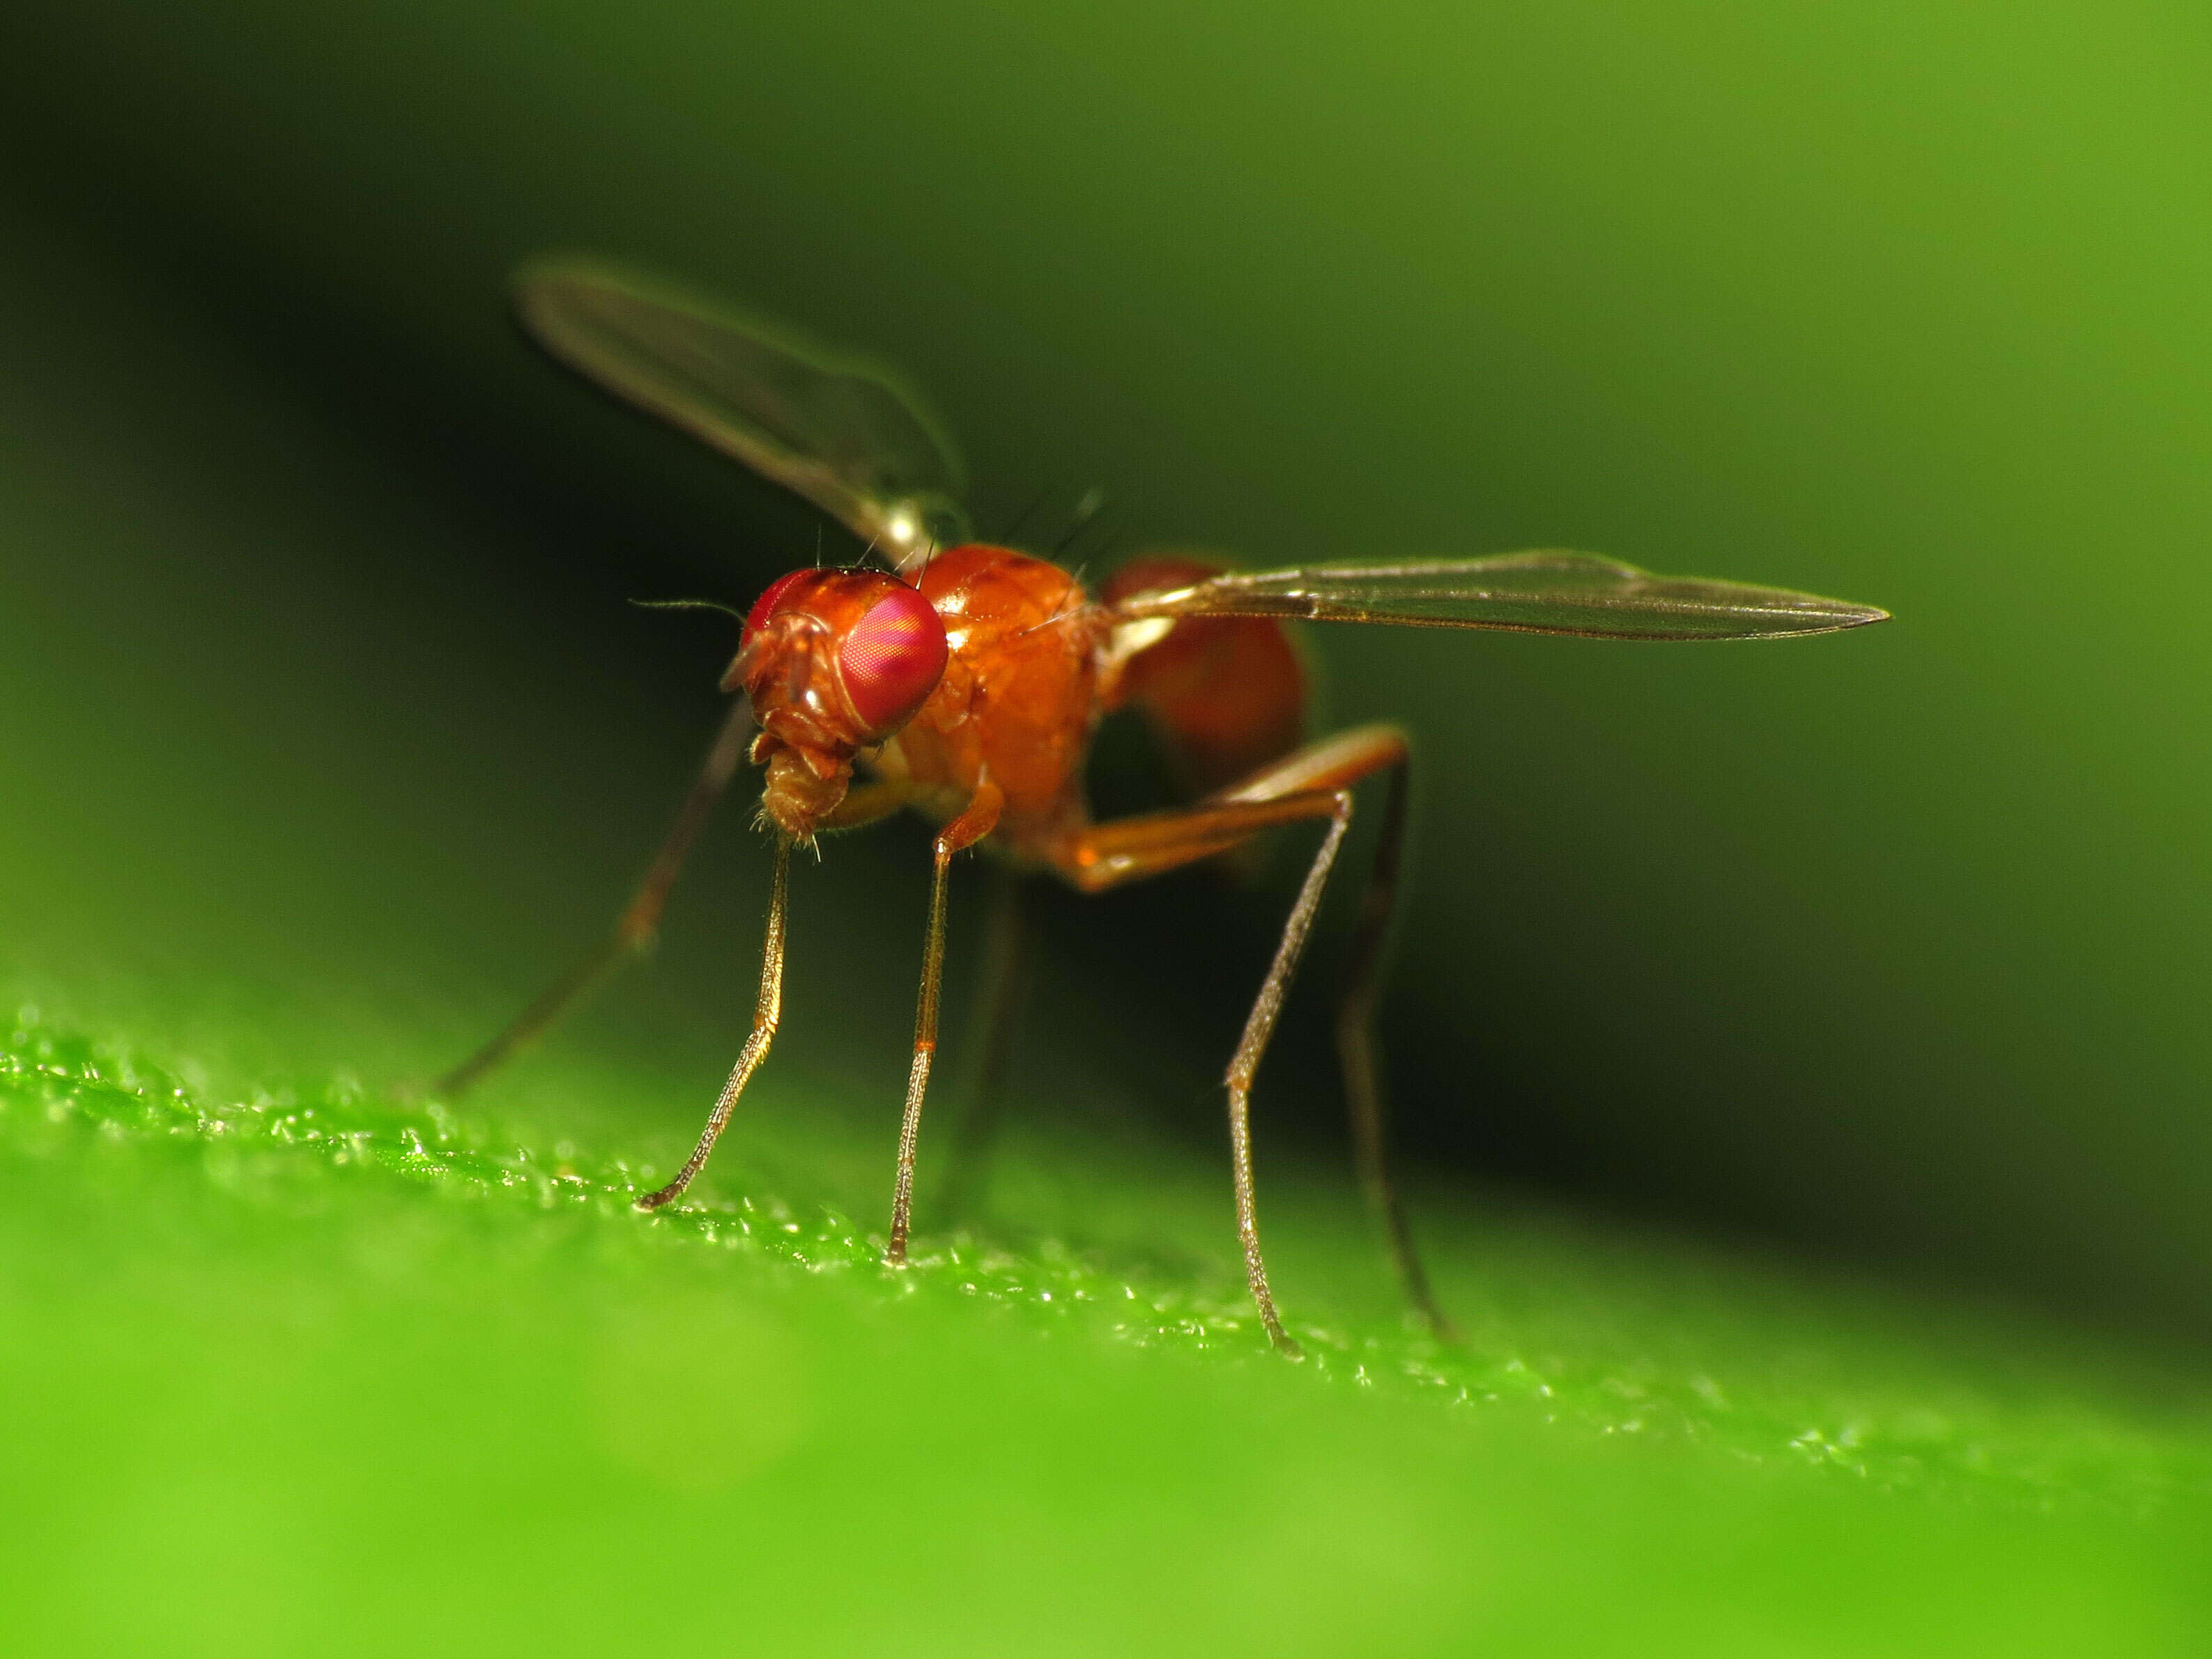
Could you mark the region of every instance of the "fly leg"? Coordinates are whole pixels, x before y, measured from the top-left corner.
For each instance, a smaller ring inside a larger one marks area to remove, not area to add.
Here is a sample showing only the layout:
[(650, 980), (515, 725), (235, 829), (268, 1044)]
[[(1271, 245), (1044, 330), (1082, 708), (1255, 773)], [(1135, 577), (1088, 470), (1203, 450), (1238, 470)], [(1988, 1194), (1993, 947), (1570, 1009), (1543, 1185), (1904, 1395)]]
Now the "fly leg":
[(748, 1080), (767, 1053), (780, 1018), (781, 979), (784, 967), (789, 862), (792, 842), (789, 836), (775, 836), (770, 901), (763, 947), (762, 976), (751, 1030), (739, 1056), (713, 1109), (696, 1148), (673, 1179), (664, 1187), (635, 1200), (637, 1208), (649, 1211), (665, 1206), (680, 1195), (707, 1162)]
[(1371, 1206), (1385, 1231), (1407, 1301), (1437, 1339), (1455, 1343), (1459, 1334), (1435, 1299), (1389, 1166), (1387, 1150), (1388, 1100), (1382, 1082), (1374, 1030), (1382, 961), (1396, 904), (1406, 836), (1409, 767), (1402, 757), (1391, 774), (1376, 856), (1361, 896), (1359, 914), (1339, 1006), (1335, 1033), (1359, 1173)]
[(914, 1170), (921, 1111), (936, 1045), (950, 861), (955, 854), (986, 837), (996, 825), (1004, 801), (1003, 792), (986, 776), (981, 781), (968, 806), (940, 831), (933, 842), (933, 871), (922, 979), (919, 996), (912, 1062), (901, 1128), (891, 1231), (884, 1257), (887, 1266), (903, 1266), (910, 1229)]
[[(762, 976), (752, 1026), (739, 1058), (717, 1099), (695, 1150), (670, 1183), (637, 1200), (637, 1207), (648, 1211), (663, 1206), (679, 1196), (707, 1162), (746, 1084), (767, 1053), (779, 1021), (786, 937), (790, 836), (779, 835), (775, 837), (770, 902), (763, 947)], [(854, 829), (880, 818), (902, 805), (907, 796), (902, 785), (881, 782), (858, 787), (820, 823), (823, 830)]]
[(1317, 779), (1352, 779), (1387, 768), (1390, 775), (1375, 857), (1364, 884), (1338, 1008), (1335, 1032), (1358, 1171), (1371, 1207), (1385, 1232), (1407, 1303), (1437, 1338), (1454, 1341), (1457, 1334), (1436, 1302), (1389, 1169), (1387, 1153), (1387, 1107), (1373, 1032), (1382, 959), (1396, 905), (1407, 831), (1409, 756), (1403, 736), (1393, 728), (1370, 726), (1310, 745), (1224, 792), (1221, 799), (1263, 799), (1286, 788), (1310, 787)]
[(1363, 898), (1350, 975), (1337, 1027), (1364, 1184), (1382, 1218), (1409, 1299), (1440, 1335), (1449, 1330), (1434, 1303), (1388, 1171), (1371, 1033), (1376, 970), (1394, 900), (1402, 853), (1407, 749), (1402, 732), (1381, 726), (1359, 728), (1305, 747), (1184, 811), (1152, 814), (1094, 827), (1069, 839), (1058, 864), (1075, 884), (1091, 891), (1157, 874), (1222, 851), (1274, 824), (1327, 817), (1330, 825), (1297, 897), (1228, 1071), (1227, 1085), (1239, 1232), (1253, 1297), (1278, 1348), (1296, 1354), (1274, 1308), (1257, 1235), (1249, 1116), (1251, 1083), (1273, 1027), (1350, 817), (1352, 785), (1379, 770), (1393, 772), (1381, 843)]
[(606, 937), (490, 1041), (430, 1085), (433, 1094), (456, 1097), (544, 1031), (605, 975), (649, 945), (672, 888), (702, 830), (742, 758), (751, 722), (750, 703), (739, 697), (714, 740), (701, 769), (649, 870)]

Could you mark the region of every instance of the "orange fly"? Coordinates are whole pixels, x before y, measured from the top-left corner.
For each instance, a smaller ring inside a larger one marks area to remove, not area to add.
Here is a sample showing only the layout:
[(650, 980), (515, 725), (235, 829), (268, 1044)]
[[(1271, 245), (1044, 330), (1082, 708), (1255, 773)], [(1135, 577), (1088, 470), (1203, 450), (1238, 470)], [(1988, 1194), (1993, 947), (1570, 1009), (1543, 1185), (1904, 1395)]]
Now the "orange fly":
[[(1381, 836), (1359, 915), (1336, 1030), (1357, 1151), (1411, 1304), (1439, 1334), (1449, 1329), (1431, 1296), (1387, 1170), (1371, 1037), (1377, 963), (1398, 886), (1410, 754), (1403, 732), (1379, 724), (1302, 743), (1303, 683), (1282, 623), (1317, 619), (1656, 640), (1757, 639), (1826, 633), (1883, 620), (1883, 611), (1779, 589), (1654, 575), (1604, 557), (1562, 550), (1232, 574), (1182, 557), (1139, 557), (1094, 594), (1054, 562), (966, 538), (951, 447), (915, 397), (884, 370), (629, 270), (592, 260), (546, 259), (516, 277), (520, 319), (550, 354), (612, 393), (668, 421), (825, 509), (866, 544), (883, 568), (801, 569), (773, 583), (752, 607), (721, 688), (739, 696), (649, 873), (601, 946), (438, 1086), (457, 1094), (544, 1028), (596, 978), (647, 941), (705, 816), (746, 757), (764, 770), (763, 816), (775, 849), (763, 973), (751, 1032), (690, 1156), (670, 1183), (637, 1200), (648, 1211), (673, 1202), (698, 1173), (769, 1047), (779, 1019), (791, 849), (912, 806), (939, 824), (916, 1027), (899, 1144), (886, 1262), (902, 1265), (908, 1246), (916, 1143), (936, 1042), (949, 866), (958, 852), (981, 844), (1018, 872), (1048, 872), (1089, 893), (1226, 854), (1270, 829), (1310, 821), (1324, 832), (1225, 1073), (1237, 1225), (1252, 1299), (1276, 1348), (1295, 1356), (1271, 1293), (1257, 1231), (1249, 1112), (1249, 1092), (1365, 779), (1387, 774)], [(1099, 823), (1090, 816), (1082, 777), (1091, 735), (1102, 714), (1123, 706), (1141, 709), (1194, 799), (1189, 805)]]

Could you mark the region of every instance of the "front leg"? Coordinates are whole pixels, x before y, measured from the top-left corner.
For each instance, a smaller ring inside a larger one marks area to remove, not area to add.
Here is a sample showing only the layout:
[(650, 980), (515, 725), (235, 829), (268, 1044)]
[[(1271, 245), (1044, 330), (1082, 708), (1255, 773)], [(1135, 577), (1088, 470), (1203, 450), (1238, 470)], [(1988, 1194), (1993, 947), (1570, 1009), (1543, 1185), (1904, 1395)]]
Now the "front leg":
[(788, 899), (788, 877), (792, 842), (789, 836), (778, 834), (775, 841), (770, 901), (763, 953), (762, 975), (752, 1026), (740, 1055), (717, 1099), (693, 1152), (669, 1183), (636, 1200), (636, 1207), (647, 1212), (665, 1206), (680, 1196), (707, 1162), (749, 1079), (766, 1055), (780, 1018)]
[(921, 1112), (936, 1045), (949, 868), (952, 855), (987, 836), (995, 826), (1004, 803), (1003, 792), (985, 775), (967, 807), (939, 833), (933, 843), (933, 872), (923, 974), (918, 1000), (915, 1037), (900, 1138), (891, 1231), (884, 1258), (887, 1266), (903, 1266), (910, 1229), (914, 1168)]

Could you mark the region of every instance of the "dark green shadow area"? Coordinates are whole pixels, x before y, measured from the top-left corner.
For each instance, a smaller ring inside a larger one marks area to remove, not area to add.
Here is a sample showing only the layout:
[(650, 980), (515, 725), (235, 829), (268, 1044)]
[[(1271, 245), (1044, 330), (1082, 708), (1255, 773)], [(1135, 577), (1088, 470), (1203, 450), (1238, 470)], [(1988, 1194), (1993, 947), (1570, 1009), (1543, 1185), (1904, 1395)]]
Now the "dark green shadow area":
[[(434, 894), (453, 966), (507, 998), (577, 941), (544, 896), (616, 886), (703, 734), (720, 635), (621, 612), (624, 597), (702, 591), (740, 602), (814, 551), (815, 520), (683, 441), (588, 396), (518, 346), (495, 295), (518, 258), (565, 246), (654, 264), (899, 364), (928, 390), (969, 453), (981, 525), (1103, 483), (1127, 547), (1194, 542), (1255, 562), (1575, 544), (1667, 568), (1772, 580), (1884, 605), (1895, 623), (1797, 647), (1683, 651), (1316, 629), (1323, 722), (1402, 720), (1419, 744), (1416, 890), (1387, 1021), (1409, 1147), (1613, 1210), (1986, 1288), (2185, 1343), (2212, 1329), (2212, 1132), (2202, 988), (2212, 981), (2212, 805), (2200, 618), (2212, 609), (2212, 337), (2201, 297), (2212, 283), (2212, 34), (2175, 8), (2051, 0), (2001, 30), (1960, 0), (1839, 12), (1722, 5), (1128, 4), (1099, 9), (884, 0), (861, 17), (811, 4), (497, 7), (393, 0), (343, 15), (258, 0), (22, 0), (0, 11), (1, 188), (135, 276), (112, 315), (79, 301), (87, 339), (198, 333), (292, 401), (245, 426), (313, 530), (271, 536), (227, 495), (196, 541), (112, 489), (94, 492), (136, 552), (41, 573), (15, 628), (62, 607), (156, 614), (221, 581), (239, 604), (218, 644), (155, 633), (175, 792), (205, 791), (208, 747), (283, 768), (343, 727), (376, 735), (266, 805), (299, 922), (341, 878), (378, 900), (347, 937), (394, 1024), (465, 1044), (489, 1012), (373, 938)], [(1042, 1024), (1103, 1035), (1108, 1115), (1213, 1062), (1278, 893), (1216, 902), (1184, 890), (1091, 908)], [(841, 1012), (903, 1003), (911, 840), (836, 860), (840, 896), (799, 919)], [(173, 376), (68, 385), (68, 357), (28, 312), (9, 320), (24, 487), (54, 487), (56, 423), (156, 441), (145, 398), (183, 416)], [(1272, 1123), (1331, 1122), (1313, 1002), (1289, 1018)], [(152, 837), (90, 811), (64, 822), (144, 861)], [(27, 770), (89, 748), (65, 723), (18, 746)], [(233, 878), (177, 930), (246, 915)], [(1127, 990), (1156, 973), (1161, 938), (1177, 939), (1169, 998)], [(130, 632), (122, 616), (82, 644), (95, 674)], [(423, 803), (357, 837), (371, 799)]]

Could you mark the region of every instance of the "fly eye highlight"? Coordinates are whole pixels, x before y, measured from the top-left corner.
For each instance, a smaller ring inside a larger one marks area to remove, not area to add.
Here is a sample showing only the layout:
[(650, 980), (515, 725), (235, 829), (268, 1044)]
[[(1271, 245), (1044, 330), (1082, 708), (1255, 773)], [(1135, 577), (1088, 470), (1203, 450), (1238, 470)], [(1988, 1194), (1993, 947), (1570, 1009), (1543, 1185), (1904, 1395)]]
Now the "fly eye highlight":
[(839, 666), (853, 711), (872, 732), (887, 732), (905, 723), (935, 690), (950, 655), (943, 626), (933, 607), (915, 589), (901, 585), (886, 592), (848, 631), (839, 652)]

